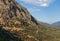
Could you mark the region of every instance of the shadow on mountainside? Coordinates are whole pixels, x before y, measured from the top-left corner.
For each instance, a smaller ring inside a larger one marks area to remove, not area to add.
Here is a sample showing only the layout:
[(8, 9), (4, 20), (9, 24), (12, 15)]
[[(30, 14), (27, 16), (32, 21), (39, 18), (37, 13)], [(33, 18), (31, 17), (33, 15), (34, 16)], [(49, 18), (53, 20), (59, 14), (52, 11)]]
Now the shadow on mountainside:
[(13, 36), (13, 34), (1, 28), (4, 27), (0, 25), (0, 41), (22, 41), (22, 40), (15, 36)]

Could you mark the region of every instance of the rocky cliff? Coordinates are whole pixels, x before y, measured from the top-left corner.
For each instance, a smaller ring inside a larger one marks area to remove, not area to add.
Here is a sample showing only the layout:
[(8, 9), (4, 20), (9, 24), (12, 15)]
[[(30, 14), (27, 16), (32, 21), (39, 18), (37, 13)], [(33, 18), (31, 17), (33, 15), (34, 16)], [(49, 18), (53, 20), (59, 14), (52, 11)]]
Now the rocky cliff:
[(7, 25), (17, 24), (21, 24), (21, 22), (26, 22), (24, 23), (31, 24), (32, 22), (36, 24), (37, 24), (37, 23), (34, 18), (30, 15), (26, 8), (25, 8), (20, 5), (14, 0), (0, 0), (0, 24)]
[[(2, 26), (2, 29), (8, 31), (9, 33), (13, 33), (13, 36), (15, 35), (16, 37), (21, 36), (19, 38), (21, 38), (22, 40), (25, 40), (25, 41), (32, 41), (33, 40), (37, 41), (38, 39), (35, 38), (32, 34), (35, 34), (36, 35), (35, 33), (38, 33), (38, 30), (37, 29), (38, 29), (38, 24), (34, 17), (29, 14), (29, 12), (27, 11), (28, 10), (16, 2), (16, 0), (0, 0), (0, 26)], [(32, 31), (34, 31), (32, 32)], [(28, 29), (28, 30), (27, 29)], [(29, 33), (30, 33), (30, 34)], [(15, 34), (16, 34), (16, 35)]]

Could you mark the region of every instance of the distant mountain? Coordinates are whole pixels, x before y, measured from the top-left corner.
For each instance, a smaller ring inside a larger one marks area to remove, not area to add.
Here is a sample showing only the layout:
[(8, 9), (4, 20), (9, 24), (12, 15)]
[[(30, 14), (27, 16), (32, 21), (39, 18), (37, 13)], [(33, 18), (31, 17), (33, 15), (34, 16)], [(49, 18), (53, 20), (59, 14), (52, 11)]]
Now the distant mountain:
[(50, 27), (51, 25), (47, 23), (43, 22), (41, 22), (38, 24), (44, 25), (46, 27)]
[[(41, 22), (38, 24), (45, 26), (46, 28), (50, 28), (48, 27), (53, 28), (60, 29), (60, 24), (55, 25), (55, 24), (56, 23), (52, 24)], [(59, 23), (59, 22), (58, 21), (58, 23)]]
[(58, 27), (60, 27), (60, 21), (56, 22), (51, 25)]

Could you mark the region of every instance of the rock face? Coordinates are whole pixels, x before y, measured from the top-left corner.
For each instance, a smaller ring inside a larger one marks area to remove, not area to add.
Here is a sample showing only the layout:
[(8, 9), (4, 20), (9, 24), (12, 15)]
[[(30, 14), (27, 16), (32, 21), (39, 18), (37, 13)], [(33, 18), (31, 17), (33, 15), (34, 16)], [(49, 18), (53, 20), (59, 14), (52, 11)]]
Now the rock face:
[(29, 13), (26, 8), (25, 8), (20, 5), (14, 0), (0, 0), (0, 24), (8, 25), (17, 24), (21, 24), (21, 22), (25, 22), (29, 24), (33, 23), (32, 22), (36, 23), (38, 22), (34, 21), (34, 19)]
[[(4, 31), (5, 30), (5, 31), (8, 31), (9, 33), (13, 34), (13, 37), (17, 37), (25, 41), (36, 41), (39, 40), (32, 35), (35, 34), (35, 37), (37, 35), (38, 32), (37, 29), (38, 29), (38, 24), (37, 21), (34, 18), (34, 17), (29, 14), (29, 12), (27, 11), (28, 10), (16, 2), (16, 0), (0, 0), (0, 28), (2, 26), (2, 30)], [(11, 35), (5, 32), (5, 34), (7, 34), (9, 36), (10, 35), (11, 36)], [(11, 41), (9, 40), (10, 38), (7, 38), (8, 40), (5, 41)], [(5, 39), (7, 36), (5, 36)], [(12, 40), (15, 41), (15, 40)], [(2, 34), (2, 33), (1, 34)], [(36, 33), (36, 34), (35, 33)], [(4, 34), (3, 34), (4, 35)], [(14, 38), (13, 38), (14, 39)], [(2, 41), (2, 40), (1, 40)], [(16, 40), (17, 41), (17, 40)], [(19, 40), (20, 41), (20, 40)]]

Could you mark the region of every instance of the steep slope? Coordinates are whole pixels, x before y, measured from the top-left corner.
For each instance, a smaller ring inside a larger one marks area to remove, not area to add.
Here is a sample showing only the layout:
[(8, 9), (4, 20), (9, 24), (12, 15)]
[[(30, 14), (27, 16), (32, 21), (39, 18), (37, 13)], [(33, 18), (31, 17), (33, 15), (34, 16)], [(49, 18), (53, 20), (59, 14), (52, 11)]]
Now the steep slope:
[[(32, 35), (36, 35), (35, 36), (37, 35), (36, 31), (38, 30), (38, 24), (36, 20), (35, 20), (33, 16), (30, 15), (26, 8), (25, 8), (20, 5), (14, 0), (0, 0), (0, 25), (4, 27), (1, 28), (3, 29), (10, 32), (11, 34), (12, 32), (14, 36), (15, 35), (17, 37), (18, 37), (26, 41), (29, 40), (30, 41), (34, 40), (36, 41), (39, 40)], [(33, 32), (32, 33), (32, 31), (33, 31)], [(21, 37), (19, 37), (19, 36), (20, 36)]]
[(27, 13), (29, 13), (25, 8), (20, 5), (14, 0), (0, 0), (0, 24), (7, 25), (17, 24), (21, 24), (21, 22), (25, 22), (29, 24), (33, 23), (31, 22), (37, 23), (34, 19), (30, 14)]
[[(31, 15), (29, 13), (26, 8), (25, 8), (16, 2), (16, 0), (0, 0), (0, 29), (1, 27), (0, 32), (0, 36), (3, 36), (1, 37), (0, 38), (1, 41), (5, 41), (5, 40), (8, 41), (60, 41), (60, 35), (59, 37), (60, 33), (60, 30), (52, 28), (47, 28), (44, 26), (38, 23), (35, 18)], [(57, 30), (57, 31), (56, 32), (56, 30)], [(8, 38), (7, 39), (7, 37), (8, 37)], [(3, 40), (1, 40), (1, 39), (2, 39)]]

